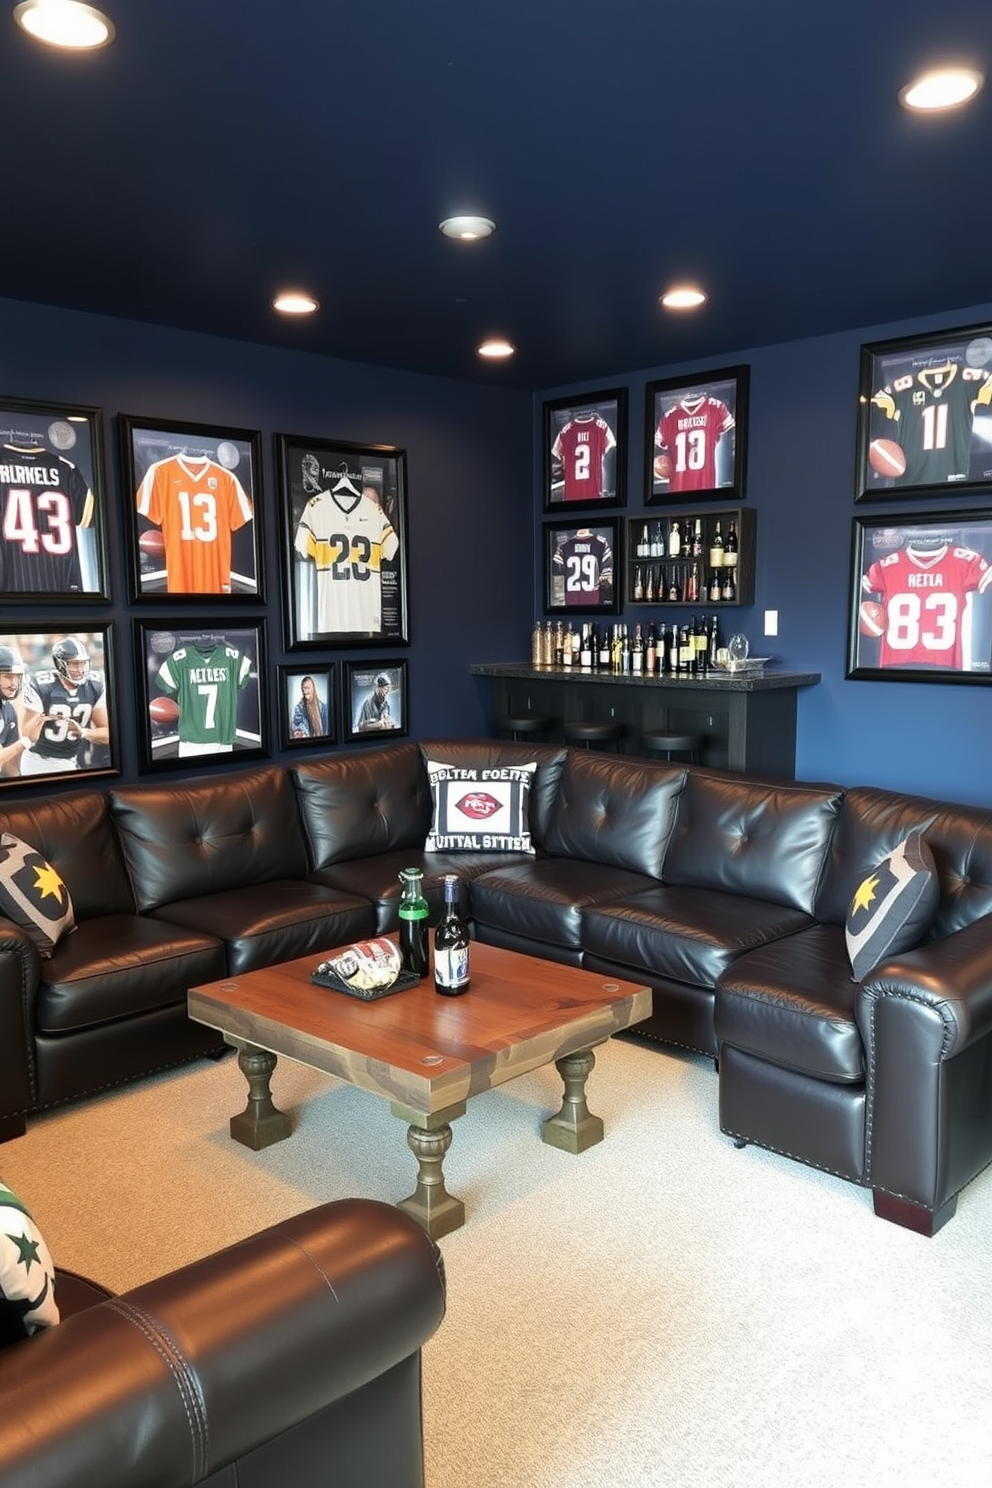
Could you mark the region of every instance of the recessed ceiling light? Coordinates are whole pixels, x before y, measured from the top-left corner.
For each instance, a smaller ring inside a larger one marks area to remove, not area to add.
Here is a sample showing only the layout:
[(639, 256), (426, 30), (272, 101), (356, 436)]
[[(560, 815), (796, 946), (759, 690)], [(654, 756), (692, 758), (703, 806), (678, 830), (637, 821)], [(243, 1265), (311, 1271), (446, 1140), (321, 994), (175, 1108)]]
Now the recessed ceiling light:
[(494, 337), (482, 342), (477, 348), (477, 355), (490, 360), (499, 360), (511, 357), (516, 354), (516, 347), (504, 338)]
[(925, 73), (899, 91), (899, 102), (908, 109), (930, 111), (955, 107), (971, 99), (980, 89), (984, 81), (983, 75), (974, 69), (966, 68), (946, 68)]
[(485, 217), (473, 215), (457, 215), (442, 220), (439, 224), (440, 231), (447, 237), (466, 242), (478, 241), (491, 235), (496, 229), (495, 222)]
[(688, 309), (695, 308), (705, 303), (707, 295), (696, 287), (683, 285), (674, 287), (660, 296), (660, 303), (667, 309)]
[(94, 49), (109, 43), (116, 35), (113, 23), (98, 9), (79, 0), (23, 0), (14, 9), (14, 20), (32, 37), (44, 43), (70, 49)]
[(302, 291), (295, 290), (282, 292), (276, 295), (272, 302), (274, 309), (283, 314), (297, 316), (309, 315), (319, 309), (319, 302), (311, 295)]

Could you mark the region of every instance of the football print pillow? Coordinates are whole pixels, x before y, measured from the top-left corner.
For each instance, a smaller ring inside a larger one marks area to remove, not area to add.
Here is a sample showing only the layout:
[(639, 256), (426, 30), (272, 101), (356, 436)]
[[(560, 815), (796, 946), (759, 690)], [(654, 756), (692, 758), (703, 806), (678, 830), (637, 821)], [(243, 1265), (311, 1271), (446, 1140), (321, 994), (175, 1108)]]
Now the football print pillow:
[(537, 761), (522, 766), (462, 767), (428, 760), (426, 764), (432, 791), (432, 823), (425, 845), (425, 852), (517, 852), (534, 854), (529, 825), (529, 800)]
[(54, 1293), (54, 1270), (50, 1254), (38, 1229), (23, 1205), (0, 1180), (0, 1309), (3, 1315), (0, 1325), (0, 1337), (8, 1343), (60, 1322)]
[(848, 912), (845, 929), (846, 943), (854, 980), (860, 981), (874, 966), (887, 957), (915, 947), (920, 943), (932, 919), (939, 898), (939, 883), (932, 854), (920, 831), (909, 834), (856, 889)]
[(0, 836), (0, 915), (12, 921), (28, 934), (35, 944), (42, 958), (50, 958), (60, 938), (75, 928), (75, 918), (68, 890), (57, 872), (38, 851), (12, 834), (4, 832)]

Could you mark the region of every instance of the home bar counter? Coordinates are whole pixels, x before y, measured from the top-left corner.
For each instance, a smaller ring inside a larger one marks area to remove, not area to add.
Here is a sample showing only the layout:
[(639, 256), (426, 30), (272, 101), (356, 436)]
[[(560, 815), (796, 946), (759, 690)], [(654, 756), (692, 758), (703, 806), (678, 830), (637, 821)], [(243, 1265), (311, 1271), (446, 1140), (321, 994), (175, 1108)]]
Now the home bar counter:
[(645, 730), (665, 728), (696, 732), (704, 735), (703, 764), (788, 780), (795, 779), (797, 690), (819, 683), (821, 674), (767, 670), (760, 675), (713, 673), (697, 676), (633, 676), (582, 668), (508, 663), (479, 663), (470, 666), (471, 675), (491, 679), (493, 721), (525, 708), (555, 719), (549, 738), (560, 738), (562, 723), (596, 720), (618, 722), (624, 730), (619, 747), (624, 753), (641, 754), (640, 735)]

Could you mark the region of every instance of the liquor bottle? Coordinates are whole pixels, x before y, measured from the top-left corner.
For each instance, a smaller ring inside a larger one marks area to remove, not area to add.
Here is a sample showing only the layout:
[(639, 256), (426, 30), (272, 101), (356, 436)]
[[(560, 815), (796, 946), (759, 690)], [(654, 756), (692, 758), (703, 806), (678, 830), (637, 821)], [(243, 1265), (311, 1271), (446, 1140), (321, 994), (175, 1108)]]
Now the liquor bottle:
[(691, 550), (692, 557), (698, 559), (703, 556), (702, 524), (700, 518), (696, 518)]
[(543, 637), (541, 624), (538, 620), (535, 624), (532, 634), (531, 659), (532, 665), (537, 666), (542, 665), (543, 659)]
[(580, 648), (580, 666), (585, 669), (591, 669), (593, 665), (594, 628), (591, 624), (587, 623), (582, 626), (582, 636)]
[(724, 563), (725, 551), (725, 544), (721, 529), (721, 522), (717, 519), (709, 551), (709, 563), (712, 568), (722, 567)]
[(459, 881), (457, 874), (446, 874), (443, 879), (444, 891), (444, 914), (434, 934), (434, 982), (436, 992), (448, 996), (460, 995), (470, 989), (470, 939), (468, 927), (460, 916), (458, 908)]
[(657, 669), (657, 634), (654, 620), (651, 620), (648, 625), (645, 647), (644, 668), (645, 675), (654, 675)]
[(668, 673), (670, 667), (669, 644), (667, 623), (662, 622), (659, 629), (657, 647), (657, 670), (659, 675), (664, 675)]
[(650, 537), (648, 524), (644, 522), (641, 535), (636, 548), (636, 557), (645, 557), (650, 556), (651, 547), (650, 542)]
[(563, 663), (563, 645), (564, 635), (562, 622), (558, 620), (555, 625), (554, 650), (554, 660), (556, 665), (561, 666)]
[(552, 626), (552, 622), (547, 620), (542, 639), (542, 651), (543, 665), (551, 667), (554, 663), (554, 639)]
[(655, 593), (654, 582), (654, 564), (649, 562), (647, 581), (644, 586), (644, 597), (648, 604), (654, 604), (654, 597)]
[(723, 572), (721, 591), (721, 597), (723, 601), (733, 603), (736, 599), (736, 592), (735, 571), (733, 567), (726, 567)]
[(613, 628), (613, 633), (611, 645), (611, 671), (618, 676), (622, 670), (622, 648), (620, 624), (616, 623)]
[(708, 597), (711, 602), (719, 602), (722, 594), (721, 581), (721, 574), (719, 569), (715, 568), (712, 573), (708, 594)]
[(672, 565), (671, 577), (668, 588), (667, 595), (668, 602), (679, 602), (681, 599), (681, 592), (679, 587), (677, 569), (675, 565)]
[(633, 589), (633, 601), (638, 602), (642, 601), (644, 597), (644, 590), (642, 568), (638, 565), (635, 569), (635, 573)]
[(713, 614), (710, 625), (709, 650), (709, 657), (711, 665), (719, 660), (719, 652), (721, 648), (721, 640), (718, 615)]
[(573, 660), (573, 633), (571, 621), (568, 625), (563, 635), (560, 659), (562, 665), (570, 668)]
[(670, 523), (668, 543), (668, 556), (677, 558), (680, 554), (681, 550), (681, 539), (680, 528), (678, 519), (672, 519)]
[(680, 629), (679, 636), (679, 674), (691, 675), (693, 668), (693, 649), (688, 626), (683, 625)]
[(632, 670), (632, 658), (630, 638), (629, 638), (627, 625), (625, 622), (622, 626), (621, 645), (621, 673), (624, 675), (630, 675)]
[(635, 633), (631, 645), (631, 675), (644, 675), (645, 648), (640, 623), (635, 626)]
[(598, 665), (599, 670), (606, 671), (610, 669), (612, 657), (609, 629), (604, 623), (599, 640)]
[(402, 970), (416, 974), (420, 978), (426, 975), (429, 968), (428, 917), (429, 908), (422, 892), (423, 871), (413, 868), (401, 870), (399, 877), (403, 890), (398, 909), (399, 917), (399, 942)]
[(676, 675), (680, 672), (679, 657), (679, 642), (678, 627), (673, 624), (669, 636), (669, 664), (668, 669), (671, 674)]
[(738, 538), (735, 524), (732, 520), (730, 524), (725, 544), (724, 561), (725, 566), (735, 566), (738, 561)]
[(700, 596), (699, 591), (699, 567), (698, 562), (693, 562), (687, 578), (684, 594), (684, 598), (686, 602), (694, 603), (699, 600)]
[(697, 643), (697, 656), (700, 674), (706, 675), (710, 669), (710, 637), (704, 617), (701, 617)]

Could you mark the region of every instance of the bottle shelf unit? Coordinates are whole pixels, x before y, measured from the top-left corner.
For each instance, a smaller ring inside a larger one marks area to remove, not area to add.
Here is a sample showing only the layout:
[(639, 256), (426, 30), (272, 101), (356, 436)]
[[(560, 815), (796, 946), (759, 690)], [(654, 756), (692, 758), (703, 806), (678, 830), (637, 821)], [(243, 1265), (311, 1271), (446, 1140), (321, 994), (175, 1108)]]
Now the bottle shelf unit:
[[(734, 608), (754, 603), (757, 511), (746, 506), (699, 511), (667, 509), (664, 514), (646, 513), (626, 518), (624, 577), (624, 607), (674, 608), (689, 606)], [(738, 556), (734, 571), (735, 594), (733, 599), (711, 597), (711, 585), (715, 574), (722, 578), (725, 565), (714, 568), (709, 559), (718, 524), (725, 543), (732, 526), (738, 541)], [(669, 554), (669, 545), (674, 524), (678, 524), (680, 551), (676, 557)], [(685, 598), (687, 584), (695, 566), (699, 593), (694, 597)], [(698, 523), (701, 553), (693, 557), (692, 546)], [(675, 582), (679, 598), (669, 599), (669, 586)], [(650, 551), (646, 555), (643, 550), (646, 543)]]

